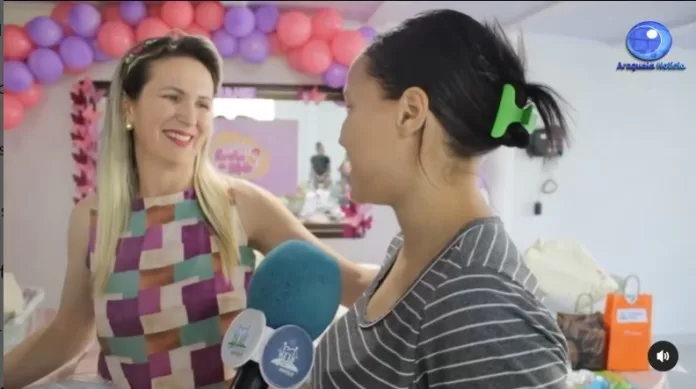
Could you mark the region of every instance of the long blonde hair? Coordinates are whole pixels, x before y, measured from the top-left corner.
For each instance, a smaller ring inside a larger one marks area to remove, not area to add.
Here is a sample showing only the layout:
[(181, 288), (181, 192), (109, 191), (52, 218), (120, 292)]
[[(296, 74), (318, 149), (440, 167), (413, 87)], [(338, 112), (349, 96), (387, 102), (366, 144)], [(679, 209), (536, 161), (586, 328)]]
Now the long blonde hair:
[[(104, 126), (101, 132), (97, 172), (97, 209), (96, 238), (92, 263), (93, 287), (95, 294), (104, 294), (115, 264), (119, 241), (128, 224), (133, 202), (138, 193), (138, 182), (132, 131), (128, 131), (122, 109), (122, 101), (124, 97), (136, 98), (147, 80), (150, 63), (159, 59), (174, 57), (188, 57), (196, 59), (208, 68), (217, 88), (221, 81), (221, 60), (211, 41), (203, 38), (187, 36), (159, 38), (141, 43), (133, 48), (121, 61), (111, 81)], [(194, 176), (194, 186), (196, 197), (206, 219), (212, 228), (220, 255), (224, 276), (230, 280), (239, 260), (231, 202), (228, 192), (229, 180), (214, 169), (209, 157), (209, 139), (207, 139), (195, 161)]]

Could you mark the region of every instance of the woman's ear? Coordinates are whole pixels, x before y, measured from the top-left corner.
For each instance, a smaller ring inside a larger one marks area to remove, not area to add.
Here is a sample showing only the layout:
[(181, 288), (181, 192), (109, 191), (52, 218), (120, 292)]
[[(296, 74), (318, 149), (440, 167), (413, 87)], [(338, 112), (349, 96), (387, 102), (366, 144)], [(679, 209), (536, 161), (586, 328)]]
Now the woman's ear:
[(128, 123), (132, 123), (134, 115), (134, 107), (132, 101), (126, 97), (124, 97), (121, 101), (121, 113), (127, 124)]
[(399, 111), (397, 121), (397, 126), (402, 132), (402, 134), (407, 136), (419, 131), (422, 129), (428, 114), (429, 101), (425, 92), (421, 88), (413, 87), (405, 90), (399, 101)]

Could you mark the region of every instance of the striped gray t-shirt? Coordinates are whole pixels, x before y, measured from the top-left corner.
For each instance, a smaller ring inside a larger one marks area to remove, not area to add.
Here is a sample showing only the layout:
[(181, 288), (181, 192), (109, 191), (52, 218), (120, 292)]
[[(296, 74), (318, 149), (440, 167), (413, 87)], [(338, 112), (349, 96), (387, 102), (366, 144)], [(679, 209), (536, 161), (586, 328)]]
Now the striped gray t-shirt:
[(552, 316), (539, 302), (542, 293), (538, 288), (536, 279), (522, 261), (521, 257), (498, 218), (488, 218), (471, 222), (432, 263), (408, 292), (382, 319), (367, 323), (364, 317), (368, 300), (391, 267), (402, 244), (401, 236), (397, 236), (390, 246), (385, 264), (373, 284), (345, 316), (330, 328), (318, 345), (312, 379), (313, 389), (452, 388), (530, 389), (534, 388), (567, 389), (567, 345)]

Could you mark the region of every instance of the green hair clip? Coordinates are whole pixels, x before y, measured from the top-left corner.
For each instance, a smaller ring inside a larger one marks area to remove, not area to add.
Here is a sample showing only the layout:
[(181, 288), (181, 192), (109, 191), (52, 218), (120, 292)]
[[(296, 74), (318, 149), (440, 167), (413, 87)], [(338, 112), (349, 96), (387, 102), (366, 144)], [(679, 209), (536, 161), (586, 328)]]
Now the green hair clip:
[(491, 132), (491, 136), (496, 139), (500, 138), (504, 136), (510, 124), (519, 123), (527, 132), (532, 133), (536, 126), (536, 118), (533, 112), (533, 106), (531, 103), (522, 108), (518, 107), (516, 103), (516, 92), (514, 87), (510, 84), (504, 84), (503, 89), (502, 96), (494, 124)]

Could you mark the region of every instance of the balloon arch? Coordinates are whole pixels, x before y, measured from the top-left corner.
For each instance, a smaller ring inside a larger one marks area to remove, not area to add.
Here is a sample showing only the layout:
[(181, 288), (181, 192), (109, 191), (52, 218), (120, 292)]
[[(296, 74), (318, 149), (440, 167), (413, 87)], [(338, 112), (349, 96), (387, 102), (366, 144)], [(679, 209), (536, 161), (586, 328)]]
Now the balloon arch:
[(23, 26), (8, 24), (4, 26), (4, 130), (19, 128), (26, 112), (41, 102), (41, 87), (57, 82), (63, 74), (79, 74), (85, 72), (91, 64), (108, 61), (123, 56), (133, 45), (145, 39), (166, 35), (173, 29), (180, 29), (190, 34), (211, 38), (223, 58), (240, 57), (243, 61), (254, 64), (261, 64), (273, 55), (283, 55), (292, 69), (305, 74), (321, 75), (324, 84), (333, 88), (341, 88), (345, 82), (347, 67), (376, 34), (374, 29), (366, 26), (356, 30), (344, 30), (342, 15), (334, 9), (322, 9), (310, 16), (298, 11), (282, 12), (273, 5), (224, 7), (219, 1), (190, 2), (186, 1), (167, 1), (160, 3), (137, 1), (124, 1), (99, 7), (88, 3), (62, 2), (56, 5), (49, 16), (37, 16)]

